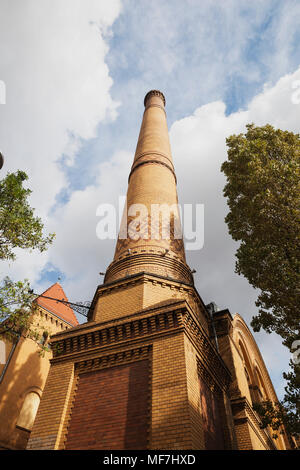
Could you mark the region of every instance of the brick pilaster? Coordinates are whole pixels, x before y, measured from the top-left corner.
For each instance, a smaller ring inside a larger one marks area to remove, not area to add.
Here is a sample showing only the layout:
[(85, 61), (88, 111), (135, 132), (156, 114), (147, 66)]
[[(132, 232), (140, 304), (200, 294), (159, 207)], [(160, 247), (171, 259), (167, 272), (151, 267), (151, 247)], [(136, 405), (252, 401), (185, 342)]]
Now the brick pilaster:
[(60, 363), (52, 364), (47, 380), (42, 399), (28, 444), (26, 449), (45, 450), (53, 449), (56, 450), (60, 448), (61, 436), (68, 406), (74, 378), (74, 364), (71, 362)]

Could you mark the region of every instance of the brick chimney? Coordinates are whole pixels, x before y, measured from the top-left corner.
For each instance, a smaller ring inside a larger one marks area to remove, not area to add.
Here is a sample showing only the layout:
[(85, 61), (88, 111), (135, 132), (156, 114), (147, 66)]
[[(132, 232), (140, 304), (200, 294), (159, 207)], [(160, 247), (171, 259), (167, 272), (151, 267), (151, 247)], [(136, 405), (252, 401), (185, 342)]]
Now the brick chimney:
[(142, 272), (154, 274), (191, 284), (193, 280), (190, 270), (186, 263), (177, 196), (176, 179), (171, 152), (166, 116), (164, 95), (159, 90), (151, 90), (146, 95), (144, 101), (145, 108), (134, 159), (129, 177), (127, 196), (120, 233), (117, 242), (113, 261), (107, 270), (105, 278), (106, 283)]

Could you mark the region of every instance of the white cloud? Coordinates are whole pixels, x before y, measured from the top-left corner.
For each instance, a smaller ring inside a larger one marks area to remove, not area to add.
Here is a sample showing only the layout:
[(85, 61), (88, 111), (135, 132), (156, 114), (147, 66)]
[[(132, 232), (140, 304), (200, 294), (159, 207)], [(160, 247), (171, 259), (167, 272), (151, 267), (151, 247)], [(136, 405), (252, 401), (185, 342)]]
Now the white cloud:
[(261, 86), (263, 82), (270, 81), (274, 84), (280, 76), (295, 69), (299, 63), (298, 45), (299, 41), (300, 3), (292, 0), (277, 2), (271, 0), (244, 2), (229, 0), (225, 2), (213, 2), (209, 0), (187, 0), (183, 2), (179, 0), (153, 0), (147, 3), (145, 15), (145, 1), (126, 0), (126, 8), (116, 24), (116, 36), (119, 41), (109, 59), (110, 66), (118, 77), (117, 93), (126, 99), (126, 95), (135, 96), (141, 95), (152, 88), (162, 89), (166, 95), (169, 106), (169, 119), (176, 119), (188, 110), (189, 115), (195, 107), (206, 102), (221, 99), (234, 104), (246, 103)]
[[(205, 245), (200, 252), (188, 252), (188, 261), (191, 267), (197, 269), (196, 284), (200, 294), (206, 303), (214, 299), (220, 307), (228, 307), (233, 313), (238, 312), (249, 322), (256, 310), (254, 304), (257, 294), (244, 278), (234, 273), (234, 254), (237, 246), (228, 235), (224, 218), (227, 212), (226, 201), (221, 194), (226, 180), (220, 170), (221, 163), (226, 159), (226, 149), (225, 140), (228, 135), (245, 131), (245, 123), (254, 122), (258, 125), (270, 123), (283, 129), (297, 131), (298, 125), (299, 107), (291, 102), (292, 83), (300, 77), (300, 68), (294, 73), (281, 78), (274, 87), (268, 87), (250, 102), (248, 109), (226, 116), (224, 102), (213, 102), (196, 109), (192, 116), (187, 117), (174, 123), (170, 130), (170, 138), (178, 181), (179, 199), (181, 203), (205, 203)], [(75, 191), (66, 205), (60, 208), (53, 214), (51, 226), (57, 233), (57, 239), (53, 248), (49, 250), (49, 261), (66, 274), (67, 279), (64, 285), (70, 298), (87, 300), (92, 297), (97, 284), (102, 283), (97, 272), (104, 271), (113, 258), (114, 242), (97, 240), (95, 232), (97, 221), (95, 214), (97, 205), (102, 202), (116, 204), (119, 194), (125, 194), (129, 169), (133, 157), (130, 153), (121, 151), (99, 166), (97, 182), (81, 191)], [(258, 341), (275, 381), (281, 385), (278, 360), (274, 361), (273, 341), (265, 335), (259, 335)], [(288, 361), (287, 353), (277, 340), (276, 345), (277, 355), (283, 358), (280, 365)]]
[(0, 134), (1, 151), (5, 157), (5, 166), (2, 171), (13, 171), (19, 168), (27, 171), (30, 177), (30, 187), (39, 189), (32, 194), (32, 203), (42, 217), (45, 217), (57, 194), (67, 183), (63, 172), (56, 162), (64, 152), (68, 155), (70, 164), (81, 139), (88, 139), (95, 136), (97, 124), (105, 119), (115, 119), (117, 103), (112, 100), (110, 93), (112, 82), (105, 60), (108, 49), (104, 36), (120, 12), (120, 1), (100, 2), (96, 0), (88, 0), (84, 2), (77, 0), (28, 0), (20, 2), (15, 0), (3, 0), (1, 6), (0, 29), (0, 78), (6, 83), (6, 105), (0, 106), (0, 117), (1, 121)]
[(80, 191), (74, 191), (66, 205), (58, 208), (52, 215), (48, 226), (57, 233), (55, 244), (48, 252), (50, 262), (66, 274), (67, 278), (64, 286), (70, 298), (88, 300), (93, 296), (96, 286), (103, 281), (99, 276), (99, 271), (105, 271), (108, 265), (112, 260), (115, 244), (114, 240), (100, 241), (96, 235), (96, 226), (99, 220), (96, 216), (96, 210), (99, 204), (111, 203), (118, 209), (118, 195), (126, 195), (127, 179), (133, 155), (127, 152), (119, 151), (112, 156), (109, 160), (102, 163), (96, 168), (97, 176), (95, 184)]
[[(244, 131), (246, 122), (253, 122), (262, 125), (268, 122), (285, 129), (297, 130), (299, 106), (292, 104), (290, 97), (292, 92), (292, 82), (300, 77), (300, 69), (294, 73), (283, 77), (273, 88), (267, 88), (251, 102), (248, 109), (226, 116), (224, 102), (213, 102), (196, 109), (193, 115), (185, 118), (174, 123), (170, 130), (170, 138), (178, 181), (179, 199), (181, 203), (205, 203), (205, 242), (203, 251), (188, 254), (191, 265), (196, 268), (199, 274), (199, 289), (207, 301), (215, 299), (223, 306), (230, 306), (233, 310), (249, 316), (256, 294), (243, 278), (234, 274), (234, 253), (237, 245), (229, 237), (224, 219), (227, 212), (226, 202), (222, 195), (225, 179), (220, 170), (221, 163), (226, 159), (226, 136)], [(114, 242), (110, 246), (111, 252), (107, 252), (106, 244), (98, 240), (95, 233), (97, 221), (95, 214), (99, 203), (112, 203), (117, 204), (118, 196), (126, 192), (128, 172), (134, 156), (124, 151), (116, 151), (113, 157), (100, 164), (96, 170), (97, 178), (95, 184), (79, 191), (74, 191), (66, 204), (58, 208), (51, 216), (51, 229), (57, 233), (57, 238), (53, 247), (49, 251), (49, 261), (63, 271), (70, 280), (69, 285), (74, 293), (82, 281), (93, 286), (92, 274), (104, 269), (113, 257)], [(236, 290), (236, 296), (232, 294)]]
[[(220, 171), (221, 164), (226, 158), (225, 139), (229, 134), (243, 132), (247, 121), (262, 125), (268, 122), (278, 127), (298, 132), (299, 106), (292, 104), (292, 82), (300, 78), (300, 70), (283, 77), (273, 86), (272, 82), (294, 65), (292, 51), (299, 21), (299, 4), (288, 2), (295, 7), (284, 11), (284, 17), (276, 10), (277, 20), (263, 28), (270, 18), (271, 1), (249, 3), (244, 13), (245, 6), (229, 0), (225, 6), (206, 1), (200, 2), (189, 1), (185, 7), (182, 2), (147, 2), (147, 16), (142, 2), (128, 7), (118, 26), (126, 33), (120, 35), (109, 63), (118, 75), (117, 93), (124, 86), (124, 99), (128, 98), (121, 123), (125, 126), (137, 122), (136, 113), (132, 114), (134, 100), (150, 87), (162, 87), (167, 99), (167, 110), (178, 116), (179, 110), (196, 108), (192, 114), (175, 122), (169, 130), (177, 175), (180, 202), (199, 202), (205, 204), (205, 242), (203, 251), (188, 253), (188, 260), (192, 268), (197, 269), (196, 280), (198, 290), (206, 303), (213, 299), (222, 307), (229, 307), (233, 313), (237, 311), (249, 321), (255, 311), (254, 304), (257, 295), (245, 279), (234, 274), (234, 253), (237, 247), (228, 235), (224, 220), (227, 210), (222, 191), (225, 181)], [(3, 0), (0, 23), (0, 78), (6, 82), (8, 104), (0, 106), (0, 149), (6, 157), (4, 171), (22, 168), (30, 174), (30, 185), (34, 190), (31, 201), (45, 221), (59, 191), (67, 186), (65, 174), (57, 162), (63, 153), (67, 155), (67, 163), (71, 166), (82, 140), (95, 136), (97, 124), (116, 117), (117, 103), (112, 100), (110, 92), (112, 81), (106, 62), (108, 49), (106, 36), (121, 10), (120, 1), (38, 0)], [(115, 243), (96, 239), (96, 208), (100, 202), (117, 202), (118, 194), (125, 194), (132, 154), (121, 149), (117, 139), (111, 145), (114, 155), (92, 171), (99, 175), (93, 185), (71, 193), (68, 202), (52, 211), (46, 228), (57, 232), (57, 239), (47, 253), (21, 253), (9, 273), (19, 278), (28, 277), (35, 283), (47, 262), (65, 274), (64, 288), (70, 300), (89, 300), (93, 295), (97, 284), (101, 282), (97, 272), (103, 271), (112, 260)], [(224, 101), (211, 101), (224, 96), (227, 89), (231, 91), (231, 79), (241, 78), (246, 84), (259, 83), (264, 76), (271, 83), (242, 110), (227, 116)], [(258, 343), (270, 359), (272, 354), (268, 341)], [(120, 136), (124, 132), (116, 121), (112, 135)], [(88, 152), (84, 157), (81, 168), (90, 164)], [(256, 47), (253, 58), (247, 48), (250, 43)], [(34, 285), (39, 292), (48, 286), (44, 283)], [(256, 38), (257, 29), (265, 39)], [(199, 107), (206, 100), (211, 102)], [(142, 113), (142, 100), (139, 105)]]
[[(229, 135), (244, 132), (246, 123), (254, 122), (257, 126), (269, 123), (278, 128), (299, 133), (299, 120), (300, 104), (296, 105), (292, 103), (293, 83), (300, 78), (300, 68), (293, 73), (283, 77), (272, 87), (267, 85), (261, 94), (253, 98), (247, 109), (226, 116), (224, 102), (213, 102), (196, 109), (193, 115), (174, 123), (170, 131), (171, 143), (178, 180), (179, 200), (183, 203), (205, 203), (205, 235), (204, 248), (199, 252), (188, 252), (187, 257), (190, 266), (197, 269), (196, 279), (197, 287), (205, 302), (213, 300), (222, 308), (227, 307), (233, 312), (239, 312), (249, 323), (256, 310), (254, 303), (258, 294), (243, 277), (234, 274), (234, 255), (237, 245), (228, 235), (224, 218), (228, 210), (222, 191), (225, 184), (225, 177), (220, 171), (221, 163), (227, 159), (225, 140)], [(287, 367), (289, 357), (287, 350), (280, 345), (280, 340), (272, 335), (271, 339), (265, 334), (260, 334), (258, 341), (272, 375), (278, 383), (279, 370), (283, 363)]]

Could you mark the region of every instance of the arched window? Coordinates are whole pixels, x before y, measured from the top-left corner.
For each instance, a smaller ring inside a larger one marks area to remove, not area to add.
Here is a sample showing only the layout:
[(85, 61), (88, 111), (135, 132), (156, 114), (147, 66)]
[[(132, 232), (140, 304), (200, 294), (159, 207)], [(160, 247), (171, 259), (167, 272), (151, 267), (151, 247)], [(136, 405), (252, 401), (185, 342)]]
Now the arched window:
[(41, 345), (45, 345), (47, 341), (49, 334), (48, 332), (44, 331), (41, 339), (40, 342)]
[(249, 386), (251, 385), (250, 378), (249, 374), (245, 366), (244, 369), (244, 370), (246, 377), (248, 385)]
[(40, 398), (38, 394), (34, 392), (31, 392), (26, 395), (17, 423), (17, 426), (25, 429), (30, 431), (32, 429), (40, 401)]
[(261, 401), (265, 401), (268, 399), (268, 395), (262, 378), (260, 373), (257, 367), (255, 367), (255, 372), (257, 380), (257, 384), (259, 393), (259, 400)]
[(247, 382), (248, 388), (250, 395), (252, 403), (256, 401), (257, 401), (255, 395), (254, 388), (254, 383), (253, 372), (249, 358), (249, 356), (241, 340), (240, 339), (239, 344), (239, 345), (244, 365), (244, 371)]

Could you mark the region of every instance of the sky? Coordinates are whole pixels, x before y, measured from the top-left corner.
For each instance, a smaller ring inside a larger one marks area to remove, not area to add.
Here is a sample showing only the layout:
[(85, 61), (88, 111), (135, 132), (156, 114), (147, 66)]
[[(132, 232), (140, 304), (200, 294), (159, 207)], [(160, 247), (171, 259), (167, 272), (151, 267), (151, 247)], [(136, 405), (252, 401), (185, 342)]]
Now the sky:
[[(300, 100), (293, 99), (300, 84), (300, 2), (296, 0), (200, 0), (40, 0), (0, 0), (0, 83), (6, 87), (5, 105), (0, 99), (0, 149), (6, 161), (1, 174), (21, 169), (29, 175), (28, 187), (33, 190), (29, 201), (45, 224), (45, 232), (56, 232), (56, 240), (47, 252), (16, 250), (17, 260), (12, 263), (1, 263), (1, 276), (9, 275), (14, 279), (28, 278), (35, 292), (41, 293), (59, 278), (71, 302), (91, 300), (98, 284), (102, 282), (99, 272), (104, 271), (112, 260), (115, 242), (111, 240), (99, 240), (96, 236), (96, 208), (103, 203), (117, 204), (119, 195), (126, 195), (127, 180), (135, 149), (142, 117), (144, 95), (152, 88), (164, 92), (171, 145), (177, 178), (180, 203), (204, 204), (204, 248), (186, 253), (190, 267), (196, 269), (195, 284), (205, 303), (215, 301), (219, 307), (241, 314), (248, 324), (257, 310), (254, 304), (258, 294), (243, 277), (235, 274), (235, 252), (238, 246), (229, 236), (224, 218), (228, 210), (222, 191), (226, 180), (219, 167), (226, 158), (225, 137), (245, 131), (246, 123), (253, 122), (257, 125), (269, 124), (299, 133)], [(277, 336), (261, 332), (255, 336), (279, 397), (283, 396), (284, 384), (282, 376), (290, 358)]]

